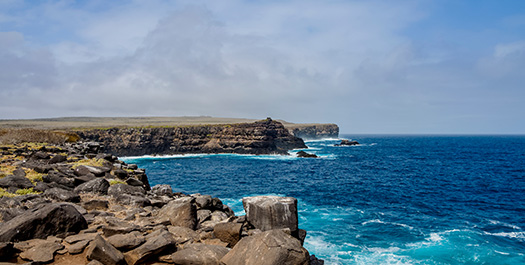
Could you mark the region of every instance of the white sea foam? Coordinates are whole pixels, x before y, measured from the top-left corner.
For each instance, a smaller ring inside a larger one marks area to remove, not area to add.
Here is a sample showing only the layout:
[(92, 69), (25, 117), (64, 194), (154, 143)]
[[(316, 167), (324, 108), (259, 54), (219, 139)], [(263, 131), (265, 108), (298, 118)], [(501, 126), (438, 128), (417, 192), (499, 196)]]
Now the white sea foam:
[(511, 228), (517, 230), (521, 230), (521, 227), (511, 224), (508, 223), (495, 220), (490, 220), (489, 218), (489, 223), (495, 225), (499, 225)]
[(525, 232), (503, 232), (493, 233), (485, 232), (485, 234), (494, 236), (503, 237), (509, 238), (518, 239), (521, 241), (525, 240)]

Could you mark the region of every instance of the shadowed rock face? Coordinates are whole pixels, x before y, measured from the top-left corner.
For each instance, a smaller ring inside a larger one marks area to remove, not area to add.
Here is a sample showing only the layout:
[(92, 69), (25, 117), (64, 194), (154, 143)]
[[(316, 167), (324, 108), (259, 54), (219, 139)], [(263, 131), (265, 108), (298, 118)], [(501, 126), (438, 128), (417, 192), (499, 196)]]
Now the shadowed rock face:
[(76, 132), (84, 140), (102, 142), (105, 146), (105, 151), (120, 156), (130, 156), (151, 154), (214, 153), (264, 154), (286, 154), (288, 150), (306, 147), (302, 139), (294, 136), (280, 123), (269, 119), (258, 122), (222, 125), (207, 125), (176, 127), (150, 128), (119, 128), (86, 130)]
[(312, 139), (333, 138), (339, 138), (339, 127), (335, 124), (314, 124), (310, 125), (294, 124), (287, 124), (286, 126), (290, 132), (292, 134), (297, 137), (304, 139)]

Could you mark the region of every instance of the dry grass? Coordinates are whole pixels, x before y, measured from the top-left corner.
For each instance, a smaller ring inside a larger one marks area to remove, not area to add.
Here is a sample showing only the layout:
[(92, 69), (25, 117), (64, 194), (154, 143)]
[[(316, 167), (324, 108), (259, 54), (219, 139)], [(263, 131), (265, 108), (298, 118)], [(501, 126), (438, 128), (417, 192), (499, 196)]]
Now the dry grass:
[(92, 158), (94, 159), (85, 159), (74, 162), (67, 163), (72, 165), (72, 169), (76, 169), (79, 166), (83, 165), (88, 166), (92, 166), (103, 167), (105, 163), (106, 163), (104, 159), (98, 159)]
[(16, 145), (25, 143), (58, 144), (62, 144), (66, 142), (78, 141), (79, 139), (78, 135), (72, 133), (60, 131), (54, 131), (37, 129), (27, 128), (19, 129), (5, 128), (0, 130), (0, 144), (5, 145)]

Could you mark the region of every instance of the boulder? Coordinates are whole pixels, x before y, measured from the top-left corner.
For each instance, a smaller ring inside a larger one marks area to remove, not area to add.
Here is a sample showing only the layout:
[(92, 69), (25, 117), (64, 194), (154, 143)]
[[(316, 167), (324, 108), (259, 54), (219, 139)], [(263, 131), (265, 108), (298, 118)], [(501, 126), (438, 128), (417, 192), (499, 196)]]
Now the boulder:
[(168, 218), (170, 222), (173, 226), (179, 226), (186, 227), (190, 229), (195, 229), (196, 223), (197, 225), (196, 209), (194, 205), (194, 198), (190, 197), (184, 197), (171, 201), (159, 210), (158, 218)]
[(298, 152), (297, 153), (297, 157), (306, 158), (317, 158), (318, 156), (314, 154), (308, 153), (304, 151), (300, 151)]
[(68, 246), (67, 245), (67, 250), (69, 253), (73, 255), (82, 253), (86, 247), (90, 242), (90, 240), (82, 240)]
[(117, 197), (123, 194), (138, 196), (142, 196), (146, 194), (144, 188), (125, 184), (114, 184), (116, 185), (111, 185), (108, 190), (108, 195), (115, 197)]
[(110, 186), (109, 182), (106, 179), (102, 178), (98, 178), (79, 185), (73, 190), (77, 193), (93, 193), (102, 195), (106, 195)]
[(151, 201), (148, 199), (142, 196), (137, 196), (126, 194), (123, 194), (116, 196), (115, 201), (123, 205), (128, 205), (140, 207), (144, 207), (149, 206), (151, 205)]
[(155, 185), (155, 186), (151, 188), (151, 193), (157, 196), (167, 196), (172, 197), (173, 195), (172, 187), (170, 185), (164, 184), (162, 185), (158, 184), (160, 185)]
[(108, 242), (116, 248), (120, 250), (129, 250), (134, 248), (140, 245), (146, 241), (144, 236), (139, 232), (137, 231), (133, 231), (133, 232), (126, 234), (116, 234), (108, 238), (107, 239)]
[(67, 156), (61, 155), (60, 154), (53, 156), (48, 162), (48, 164), (53, 164), (65, 162), (67, 160)]
[(100, 262), (105, 265), (125, 264), (123, 254), (105, 240), (98, 234), (93, 241), (89, 245), (87, 250), (86, 255), (89, 260), (96, 260)]
[(295, 235), (297, 233), (298, 229), (297, 199), (290, 197), (266, 196), (257, 196), (251, 197), (243, 198), (243, 204), (246, 214), (247, 221), (257, 229), (264, 231), (287, 228)]
[(246, 264), (255, 265), (305, 265), (309, 264), (310, 256), (307, 250), (303, 248), (298, 240), (280, 230), (271, 230), (251, 236), (245, 237), (238, 242), (233, 249), (224, 256), (221, 260), (222, 263), (226, 265), (242, 265)]
[(211, 265), (219, 265), (221, 259), (228, 253), (228, 249), (224, 247), (212, 245), (200, 244), (192, 244), (172, 254), (172, 259), (175, 264), (182, 265), (192, 265), (196, 264)]
[(226, 223), (220, 223), (216, 225), (215, 226), (213, 232), (216, 238), (217, 238), (226, 243), (228, 243), (228, 247), (234, 247), (240, 239), (241, 232), (242, 228), (242, 224), (238, 223), (232, 223), (228, 222)]
[(74, 169), (74, 173), (76, 176), (80, 176), (85, 175), (89, 173), (91, 173), (98, 177), (101, 177), (105, 175), (106, 173), (111, 171), (111, 168), (106, 167), (102, 167), (83, 165), (81, 165)]
[(58, 203), (53, 203), (32, 210), (22, 215), (16, 217), (7, 222), (3, 223), (0, 229), (0, 242), (14, 242), (26, 240), (34, 238), (45, 238), (52, 235), (56, 235), (68, 233), (78, 233), (79, 231), (87, 228), (87, 222), (81, 213), (74, 207), (70, 205)]
[(87, 201), (82, 203), (82, 206), (87, 210), (104, 210), (108, 209), (109, 205), (109, 202), (106, 200), (101, 200), (95, 199), (93, 200)]
[(113, 170), (113, 173), (117, 178), (122, 179), (126, 179), (128, 176), (128, 172), (126, 170), (120, 169), (117, 169)]
[(173, 237), (169, 231), (162, 230), (159, 235), (155, 236), (149, 237), (145, 243), (138, 247), (124, 254), (126, 262), (130, 265), (142, 264), (146, 260), (151, 257), (163, 251), (171, 248), (174, 253), (175, 249), (175, 241)]
[(212, 197), (209, 195), (197, 195), (199, 196), (195, 196), (195, 202), (197, 206), (198, 209), (206, 209), (211, 207), (212, 205)]
[(139, 180), (135, 178), (127, 178), (125, 182), (127, 182), (125, 183), (131, 186), (136, 186), (143, 187), (144, 185), (144, 183)]
[(44, 182), (49, 183), (55, 183), (73, 189), (75, 186), (74, 179), (63, 173), (56, 171), (50, 171), (48, 174), (43, 176), (42, 178)]
[(360, 144), (356, 141), (349, 140), (343, 139), (345, 140), (342, 140), (340, 144), (336, 144), (335, 146), (351, 146), (358, 145)]
[(19, 189), (25, 189), (34, 187), (30, 180), (23, 176), (7, 175), (9, 176), (3, 177), (5, 178), (0, 178), (0, 187), (2, 188), (6, 188), (13, 187)]
[(177, 245), (186, 243), (187, 242), (193, 242), (198, 241), (200, 237), (198, 233), (193, 230), (186, 227), (174, 226), (168, 226), (168, 231), (172, 234), (175, 241)]
[(57, 201), (70, 202), (80, 202), (80, 196), (74, 192), (59, 188), (51, 188), (46, 190), (45, 191), (43, 195), (45, 195), (44, 196)]
[(22, 259), (28, 260), (39, 263), (46, 263), (50, 262), (54, 260), (54, 254), (61, 249), (65, 247), (58, 242), (50, 241), (44, 241), (35, 244), (35, 245), (27, 250), (19, 254)]
[(22, 168), (18, 168), (16, 169), (11, 173), (15, 176), (20, 177), (26, 177), (26, 173)]

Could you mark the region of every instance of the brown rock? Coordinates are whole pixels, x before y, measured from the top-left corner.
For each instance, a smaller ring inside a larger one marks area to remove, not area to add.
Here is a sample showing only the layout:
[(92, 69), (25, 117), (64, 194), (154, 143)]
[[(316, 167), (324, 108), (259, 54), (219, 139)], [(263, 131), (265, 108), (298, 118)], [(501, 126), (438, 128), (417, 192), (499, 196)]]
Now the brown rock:
[(220, 259), (228, 253), (228, 249), (224, 247), (202, 244), (191, 244), (183, 249), (176, 252), (172, 254), (172, 259), (175, 264), (182, 265), (192, 265), (196, 264), (209, 265), (220, 265)]
[(214, 236), (224, 242), (228, 243), (228, 247), (234, 247), (240, 239), (241, 232), (242, 228), (242, 224), (238, 223), (233, 223), (227, 222), (229, 223), (221, 223), (217, 224), (214, 228)]
[(117, 234), (107, 238), (107, 241), (115, 247), (120, 250), (127, 250), (132, 249), (140, 245), (146, 241), (144, 237), (141, 233), (137, 231), (133, 231), (133, 232), (126, 234)]
[(105, 240), (98, 234), (90, 244), (87, 250), (87, 258), (90, 260), (96, 260), (100, 262), (105, 265), (109, 265), (124, 264), (124, 258), (123, 254)]
[(130, 265), (142, 264), (141, 263), (152, 256), (157, 254), (167, 249), (172, 248), (175, 252), (175, 241), (172, 235), (167, 231), (162, 231), (159, 235), (154, 237), (148, 238), (146, 242), (137, 248), (125, 253), (125, 261)]
[(294, 235), (297, 233), (298, 227), (297, 199), (290, 197), (267, 196), (257, 196), (251, 197), (243, 198), (243, 204), (246, 214), (247, 221), (256, 228), (262, 231), (277, 229), (289, 228)]
[(190, 197), (183, 198), (177, 199), (170, 202), (159, 210), (159, 218), (168, 218), (170, 222), (173, 226), (179, 226), (186, 227), (191, 229), (195, 229), (197, 221), (196, 213), (196, 209), (193, 203), (194, 199)]
[(300, 241), (294, 238), (280, 230), (271, 230), (252, 236), (245, 237), (239, 241), (233, 249), (221, 259), (221, 262), (226, 265), (243, 265), (247, 264), (254, 265), (308, 265), (310, 257), (308, 251), (302, 247)]
[(58, 242), (50, 241), (44, 241), (36, 244), (34, 246), (24, 252), (20, 253), (20, 257), (23, 259), (32, 261), (37, 262), (45, 263), (53, 261), (55, 252), (65, 247)]

